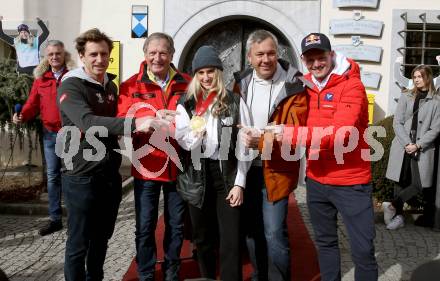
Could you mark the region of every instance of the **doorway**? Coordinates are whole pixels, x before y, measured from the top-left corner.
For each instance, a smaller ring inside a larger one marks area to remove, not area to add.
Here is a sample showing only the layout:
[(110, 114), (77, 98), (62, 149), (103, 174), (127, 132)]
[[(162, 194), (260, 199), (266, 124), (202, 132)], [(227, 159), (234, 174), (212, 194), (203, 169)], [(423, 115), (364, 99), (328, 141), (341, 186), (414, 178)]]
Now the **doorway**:
[(293, 49), (284, 35), (277, 29), (268, 23), (255, 18), (239, 18), (235, 19), (224, 20), (213, 25), (200, 32), (196, 33), (185, 48), (186, 53), (183, 58), (182, 70), (187, 73), (192, 73), (191, 65), (194, 55), (198, 48), (204, 45), (212, 45), (220, 54), (220, 58), (223, 62), (224, 74), (224, 78), (228, 89), (231, 89), (233, 85), (233, 73), (245, 70), (248, 66), (248, 62), (246, 56), (246, 41), (250, 33), (258, 29), (264, 29), (270, 31), (277, 37), (279, 45), (278, 53), (279, 57), (289, 62), (294, 66), (297, 67), (296, 57)]

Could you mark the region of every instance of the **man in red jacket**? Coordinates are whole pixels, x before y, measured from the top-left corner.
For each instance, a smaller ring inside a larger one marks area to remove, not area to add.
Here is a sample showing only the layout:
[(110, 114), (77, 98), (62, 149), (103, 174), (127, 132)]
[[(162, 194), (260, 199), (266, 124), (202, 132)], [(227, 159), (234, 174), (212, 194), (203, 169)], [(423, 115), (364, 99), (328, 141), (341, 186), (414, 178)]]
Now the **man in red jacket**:
[[(164, 195), (165, 234), (163, 243), (165, 255), (165, 260), (163, 264), (164, 280), (179, 280), (180, 252), (183, 240), (183, 222), (184, 202), (176, 190), (177, 167), (173, 160), (170, 152), (174, 151), (174, 157), (177, 157), (178, 145), (174, 138), (170, 138), (171, 133), (158, 129), (151, 133), (135, 133), (132, 137), (133, 148), (136, 152), (146, 147), (148, 151), (136, 164), (137, 159), (133, 160), (132, 173), (135, 179), (134, 184), (136, 219), (136, 234), (137, 264), (139, 280), (154, 280), (154, 275), (156, 260), (156, 254), (155, 231), (157, 222), (160, 192), (162, 188)], [(135, 74), (121, 85), (118, 103), (118, 117), (124, 117), (129, 114), (138, 106), (142, 107), (134, 113), (134, 117), (149, 116), (161, 116), (161, 112), (175, 112), (179, 98), (184, 95), (188, 84), (191, 78), (187, 75), (179, 72), (171, 63), (174, 52), (174, 45), (173, 40), (169, 35), (162, 33), (153, 33), (146, 40), (143, 48), (145, 60), (141, 63), (139, 73)]]
[[(304, 77), (314, 85), (307, 88), (309, 99), (309, 113), (307, 125), (311, 139), (308, 144), (307, 181), (307, 203), (318, 249), (319, 261), (322, 281), (341, 280), (340, 257), (338, 245), (337, 214), (341, 215), (348, 233), (352, 252), (352, 258), (355, 265), (355, 281), (370, 281), (378, 279), (378, 268), (375, 256), (374, 244), (375, 232), (373, 207), (371, 195), (372, 191), (370, 162), (361, 155), (362, 150), (370, 150), (362, 136), (368, 125), (368, 104), (365, 89), (360, 79), (360, 72), (358, 64), (339, 53), (332, 51), (329, 39), (322, 33), (311, 33), (301, 41), (303, 63), (310, 73)], [(360, 139), (351, 149), (347, 149), (352, 139), (356, 140), (356, 132)]]
[(43, 124), (43, 134), (44, 153), (47, 169), (47, 186), (49, 202), (49, 214), (50, 220), (48, 224), (39, 230), (39, 234), (43, 236), (58, 231), (62, 229), (61, 189), (61, 164), (60, 159), (55, 153), (56, 136), (61, 127), (59, 111), (56, 103), (57, 89), (63, 76), (74, 64), (70, 59), (70, 55), (65, 51), (63, 42), (56, 40), (49, 40), (45, 49), (45, 57), (35, 69), (34, 74), (35, 79), (29, 97), (20, 113), (15, 113), (13, 117), (13, 122), (17, 124), (28, 121), (34, 118), (39, 114)]

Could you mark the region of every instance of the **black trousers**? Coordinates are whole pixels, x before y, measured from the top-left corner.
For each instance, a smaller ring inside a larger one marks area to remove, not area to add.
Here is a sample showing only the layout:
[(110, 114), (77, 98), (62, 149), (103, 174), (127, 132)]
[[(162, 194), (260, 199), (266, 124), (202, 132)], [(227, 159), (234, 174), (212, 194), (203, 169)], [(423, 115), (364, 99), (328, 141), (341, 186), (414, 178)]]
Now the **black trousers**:
[(220, 276), (220, 280), (227, 281), (242, 280), (242, 274), (239, 236), (240, 214), (240, 208), (236, 207), (230, 207), (229, 203), (225, 200), (228, 194), (223, 181), (219, 165), (219, 161), (208, 160), (207, 163), (205, 195), (203, 205), (201, 209), (189, 205), (189, 210), (192, 223), (193, 241), (196, 244), (198, 261), (202, 277), (212, 279), (216, 279), (216, 250), (219, 242)]
[(119, 206), (121, 199), (121, 177), (118, 172), (111, 174), (96, 173), (90, 176), (74, 176), (62, 174), (62, 187), (68, 215), (67, 223), (68, 227), (65, 254), (64, 272), (66, 281), (94, 281), (103, 280), (104, 276), (103, 266), (105, 261), (109, 240), (112, 236), (116, 222)]

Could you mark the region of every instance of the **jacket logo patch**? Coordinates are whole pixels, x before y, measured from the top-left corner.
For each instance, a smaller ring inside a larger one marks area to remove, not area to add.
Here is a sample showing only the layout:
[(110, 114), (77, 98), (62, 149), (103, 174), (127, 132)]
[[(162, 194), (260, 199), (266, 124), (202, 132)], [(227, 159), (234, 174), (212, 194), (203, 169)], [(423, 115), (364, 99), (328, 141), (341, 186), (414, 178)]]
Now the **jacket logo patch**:
[(110, 103), (114, 101), (115, 99), (114, 95), (110, 94), (111, 95), (108, 95), (107, 99), (108, 103)]
[(326, 101), (333, 101), (333, 98), (334, 94), (332, 93), (326, 93), (324, 99)]
[(308, 36), (305, 41), (305, 46), (307, 46), (313, 44), (321, 44), (321, 40), (320, 36), (315, 34), (312, 34)]
[(98, 100), (98, 103), (104, 103), (104, 100), (101, 93), (97, 93), (95, 94)]
[(67, 98), (67, 94), (65, 93), (63, 93), (60, 97), (59, 102), (60, 100), (60, 104)]

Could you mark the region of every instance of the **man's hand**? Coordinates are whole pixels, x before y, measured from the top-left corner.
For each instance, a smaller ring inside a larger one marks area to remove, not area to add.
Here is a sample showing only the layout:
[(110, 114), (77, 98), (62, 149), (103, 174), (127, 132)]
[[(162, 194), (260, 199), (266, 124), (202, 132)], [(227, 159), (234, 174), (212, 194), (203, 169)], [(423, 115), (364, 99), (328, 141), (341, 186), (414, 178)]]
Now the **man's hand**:
[(418, 151), (418, 146), (415, 144), (408, 144), (405, 148), (406, 153), (411, 154), (417, 151)]
[(4, 20), (3, 19), (3, 16), (1, 14), (0, 16), (0, 21)]
[(241, 141), (246, 148), (257, 149), (258, 147), (261, 136), (261, 131), (255, 128), (251, 127), (244, 127), (240, 125), (237, 126), (240, 128), (242, 128), (240, 136)]
[(165, 128), (169, 129), (170, 123), (169, 121), (162, 119), (156, 118), (149, 116), (145, 117), (136, 118), (135, 121), (135, 125), (136, 129), (135, 132), (143, 132), (147, 133), (152, 131), (155, 130), (162, 130), (160, 129)]
[(22, 115), (20, 114), (14, 113), (13, 115), (12, 122), (17, 125), (22, 123)]
[(440, 66), (440, 55), (437, 55), (436, 58), (437, 61)]
[(160, 131), (169, 131), (171, 126), (172, 126), (172, 122), (169, 121), (165, 119), (154, 118), (151, 123), (150, 125), (152, 129)]
[(179, 114), (177, 111), (165, 109), (161, 109), (161, 110), (156, 111), (156, 117), (162, 119), (166, 120), (170, 122), (174, 122), (175, 116)]
[(238, 186), (234, 186), (230, 191), (226, 199), (229, 203), (231, 207), (235, 207), (240, 206), (243, 202), (243, 191), (242, 187)]
[(282, 124), (278, 125), (272, 125), (266, 126), (264, 130), (265, 132), (269, 132), (273, 133), (274, 137), (275, 140), (280, 143), (282, 142), (283, 138), (284, 125)]

